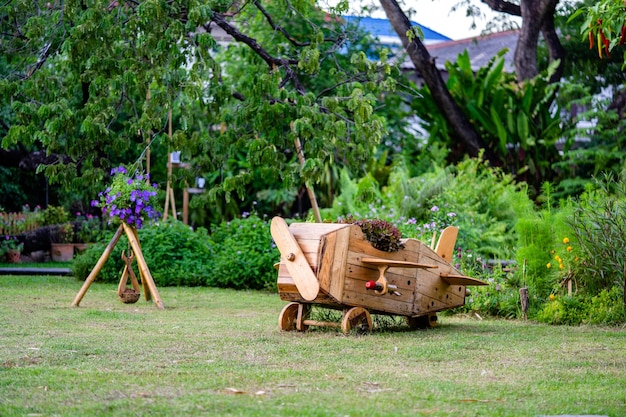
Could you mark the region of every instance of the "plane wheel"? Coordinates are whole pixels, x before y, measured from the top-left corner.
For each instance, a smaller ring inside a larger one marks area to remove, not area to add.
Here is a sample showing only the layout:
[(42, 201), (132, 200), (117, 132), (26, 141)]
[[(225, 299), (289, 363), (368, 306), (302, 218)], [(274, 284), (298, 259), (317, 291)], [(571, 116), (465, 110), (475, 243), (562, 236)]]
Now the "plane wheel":
[(293, 302), (285, 306), (280, 312), (278, 322), (280, 331), (292, 331), (296, 330), (297, 318), (299, 303)]
[[(297, 330), (302, 331), (306, 331), (309, 326), (304, 324), (304, 320), (307, 318), (310, 308), (309, 306), (296, 302), (292, 302), (285, 306), (280, 312), (278, 322), (280, 331), (292, 331)], [(300, 316), (300, 326), (298, 326), (299, 314)]]
[(406, 317), (407, 324), (408, 324), (411, 330), (431, 328), (435, 327), (437, 324), (437, 317), (436, 313), (430, 313), (424, 316), (414, 317)]
[(353, 329), (363, 333), (372, 331), (373, 326), (371, 316), (367, 310), (361, 307), (354, 307), (345, 312), (342, 321), (341, 326), (343, 333), (348, 334)]

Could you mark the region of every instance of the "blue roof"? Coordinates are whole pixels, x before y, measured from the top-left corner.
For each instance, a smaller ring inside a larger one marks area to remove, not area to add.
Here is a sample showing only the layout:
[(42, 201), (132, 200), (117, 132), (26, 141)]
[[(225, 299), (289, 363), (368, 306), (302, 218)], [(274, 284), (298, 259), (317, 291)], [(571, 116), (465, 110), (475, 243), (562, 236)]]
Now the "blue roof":
[[(355, 16), (342, 16), (347, 22), (357, 24), (364, 29), (369, 32), (372, 36), (377, 37), (385, 36), (386, 37), (398, 37), (389, 20), (376, 18)], [(449, 41), (452, 39), (414, 21), (411, 21), (411, 25), (420, 27), (424, 36), (424, 41), (429, 42), (434, 42)]]

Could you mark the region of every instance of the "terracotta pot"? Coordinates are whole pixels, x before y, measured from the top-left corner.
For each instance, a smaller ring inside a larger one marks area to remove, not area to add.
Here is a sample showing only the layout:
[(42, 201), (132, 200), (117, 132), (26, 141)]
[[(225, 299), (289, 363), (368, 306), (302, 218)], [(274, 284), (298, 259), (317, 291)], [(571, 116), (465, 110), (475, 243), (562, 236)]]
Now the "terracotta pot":
[(12, 263), (20, 263), (21, 261), (21, 253), (20, 251), (9, 249), (6, 255), (7, 261), (7, 262)]
[(88, 248), (89, 244), (87, 243), (74, 243), (73, 246), (74, 244), (75, 253), (77, 254), (81, 254), (85, 252)]
[(52, 243), (51, 246), (51, 256), (53, 261), (61, 262), (65, 262), (73, 260), (74, 250), (74, 243)]

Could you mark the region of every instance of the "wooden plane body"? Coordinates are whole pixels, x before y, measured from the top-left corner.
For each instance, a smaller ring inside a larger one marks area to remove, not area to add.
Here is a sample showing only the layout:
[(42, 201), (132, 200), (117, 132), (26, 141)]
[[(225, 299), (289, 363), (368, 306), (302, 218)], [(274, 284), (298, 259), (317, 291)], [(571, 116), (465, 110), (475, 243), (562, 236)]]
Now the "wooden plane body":
[[(354, 307), (361, 307), (372, 313), (398, 315), (415, 318), (464, 305), (467, 285), (486, 285), (481, 281), (465, 276), (427, 245), (416, 239), (404, 239), (404, 248), (396, 252), (384, 252), (373, 247), (365, 238), (359, 226), (347, 224), (307, 223), (292, 223), (289, 229), (302, 251), (319, 283), (319, 292), (313, 300), (307, 300), (299, 292), (284, 260), (286, 254), (281, 254), (281, 262), (278, 266), (278, 291), (282, 300), (305, 304), (314, 304), (344, 310)], [(378, 290), (371, 288), (371, 281), (376, 281)]]

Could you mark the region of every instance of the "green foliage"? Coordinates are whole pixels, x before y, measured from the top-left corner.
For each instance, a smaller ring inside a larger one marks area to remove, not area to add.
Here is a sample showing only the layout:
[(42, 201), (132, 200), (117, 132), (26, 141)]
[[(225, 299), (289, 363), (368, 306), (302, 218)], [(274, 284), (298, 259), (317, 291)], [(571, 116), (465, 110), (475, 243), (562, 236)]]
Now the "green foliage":
[(568, 220), (572, 229), (576, 244), (575, 248), (579, 261), (573, 265), (572, 272), (577, 281), (589, 294), (594, 295), (602, 290), (617, 287), (623, 291), (626, 287), (626, 171), (617, 179), (608, 174), (603, 178), (596, 181), (595, 186), (582, 195), (579, 200), (573, 203), (573, 216)]
[(587, 314), (585, 305), (576, 297), (565, 296), (563, 297), (558, 297), (544, 305), (544, 307), (538, 312), (536, 317), (539, 322), (558, 325), (576, 325), (580, 324), (584, 321)]
[(621, 289), (614, 287), (610, 290), (604, 289), (596, 295), (592, 297), (586, 297), (578, 295), (572, 296), (556, 296), (551, 300), (547, 302), (537, 314), (537, 320), (544, 323), (562, 325), (597, 324), (606, 325), (623, 325), (626, 321), (626, 310), (623, 301), (623, 294)]
[(430, 244), (434, 231), (438, 234), (447, 226), (454, 225), (459, 227), (458, 245), (465, 249), (471, 249), (477, 255), (486, 259), (493, 258), (509, 259), (513, 257), (516, 243), (515, 226), (519, 218), (532, 211), (533, 206), (523, 186), (515, 183), (510, 175), (503, 174), (500, 170), (489, 167), (479, 159), (468, 159), (446, 169), (438, 168), (416, 177), (410, 177), (405, 166), (401, 164), (394, 165), (387, 186), (376, 188), (377, 184), (369, 177), (354, 181), (346, 172), (342, 172), (341, 193), (337, 198), (332, 209), (322, 211), (324, 218), (332, 220), (350, 214), (358, 218), (377, 218), (391, 222), (400, 229), (404, 237), (418, 238)]
[(43, 225), (55, 225), (65, 223), (70, 220), (70, 216), (68, 211), (64, 207), (60, 206), (49, 206), (43, 210)]
[[(181, 222), (172, 220), (167, 222), (162, 222), (147, 226), (138, 231), (143, 254), (152, 276), (157, 286), (197, 286), (206, 285), (210, 270), (211, 252), (208, 233), (205, 229), (199, 229), (195, 232)], [(124, 264), (121, 260), (122, 249), (128, 254), (130, 250), (128, 246), (123, 244), (126, 239), (123, 235), (99, 275), (98, 280), (114, 283), (119, 281)], [(106, 245), (102, 242), (89, 247), (85, 253), (77, 256), (72, 265), (72, 271), (79, 280), (86, 278), (103, 252)], [(133, 267), (138, 268), (136, 262)]]
[(547, 182), (543, 187), (546, 204), (546, 208), (540, 211), (529, 211), (525, 217), (519, 219), (516, 228), (518, 239), (516, 257), (517, 264), (523, 268), (518, 272), (523, 275), (524, 284), (530, 286), (529, 292), (540, 299), (545, 299), (559, 287), (561, 282), (568, 276), (574, 263), (574, 257), (570, 243), (572, 232), (566, 221), (572, 216), (571, 206), (566, 202), (562, 203), (558, 209), (551, 208), (552, 201), (550, 195), (552, 188)]
[(585, 321), (586, 323), (593, 324), (618, 325), (626, 323), (626, 306), (623, 301), (623, 293), (618, 287), (614, 287), (609, 290), (604, 289), (598, 294), (592, 297), (589, 305), (588, 306), (588, 315)]
[[(147, 226), (138, 231), (143, 253), (153, 278), (157, 286), (204, 286), (227, 287), (239, 289), (274, 289), (276, 284), (276, 272), (273, 266), (281, 256), (272, 241), (269, 229), (269, 223), (254, 215), (215, 225), (210, 236), (206, 229), (200, 228), (194, 231), (180, 221), (172, 220)], [(79, 279), (85, 279), (95, 265), (106, 245), (102, 242), (89, 247), (86, 252), (76, 257), (72, 266), (73, 273)], [(121, 258), (123, 248), (128, 254), (130, 249), (125, 244), (123, 236), (99, 275), (99, 280), (113, 283), (118, 281), (124, 265)]]
[(270, 226), (268, 222), (260, 218), (255, 214), (244, 213), (244, 217), (212, 226), (210, 244), (212, 254), (211, 259), (207, 261), (210, 266), (210, 273), (207, 277), (207, 286), (226, 287), (240, 289), (276, 289), (276, 271), (273, 266), (280, 258), (280, 254), (272, 240), (270, 232)]
[[(559, 159), (555, 144), (563, 135), (564, 130), (558, 109), (554, 108), (553, 102), (556, 86), (549, 84), (548, 80), (554, 68), (550, 68), (545, 74), (519, 84), (514, 75), (505, 73), (504, 66), (503, 51), (485, 66), (474, 71), (468, 53), (466, 51), (459, 55), (456, 63), (447, 62), (446, 67), (449, 74), (447, 85), (452, 96), (457, 103), (462, 103), (462, 109), (491, 151), (498, 155), (506, 172), (514, 172), (517, 178), (537, 187), (543, 178), (552, 179), (555, 174), (552, 170), (552, 164)], [(413, 106), (430, 134), (429, 143), (436, 142), (450, 143), (451, 134), (445, 116), (438, 109), (428, 89), (424, 87), (422, 91), (423, 99), (413, 101)]]
[(24, 244), (18, 240), (15, 236), (0, 236), (0, 257), (7, 253), (9, 251), (23, 251)]
[(339, 223), (349, 224), (353, 224), (360, 227), (367, 241), (371, 243), (373, 247), (379, 250), (389, 252), (396, 252), (405, 246), (401, 241), (402, 236), (400, 230), (392, 224), (386, 221), (378, 219), (356, 219), (351, 215), (348, 216), (340, 220)]

